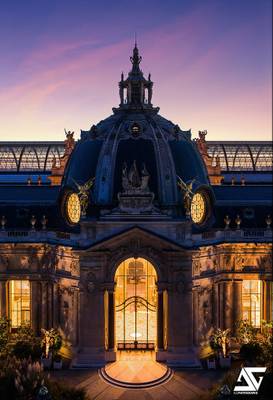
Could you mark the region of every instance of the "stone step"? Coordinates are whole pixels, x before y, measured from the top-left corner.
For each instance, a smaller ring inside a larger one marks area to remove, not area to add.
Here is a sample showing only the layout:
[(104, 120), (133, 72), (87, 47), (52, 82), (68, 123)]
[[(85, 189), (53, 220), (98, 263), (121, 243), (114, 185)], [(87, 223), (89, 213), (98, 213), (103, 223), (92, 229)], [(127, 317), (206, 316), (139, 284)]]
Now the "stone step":
[(122, 388), (131, 389), (143, 389), (157, 387), (155, 386), (161, 385), (168, 382), (173, 376), (173, 371), (169, 368), (167, 368), (167, 369), (164, 375), (163, 375), (159, 378), (151, 381), (134, 383), (121, 381), (117, 379), (115, 379), (109, 376), (104, 367), (100, 369), (99, 369), (98, 373), (101, 378), (102, 379), (110, 385)]

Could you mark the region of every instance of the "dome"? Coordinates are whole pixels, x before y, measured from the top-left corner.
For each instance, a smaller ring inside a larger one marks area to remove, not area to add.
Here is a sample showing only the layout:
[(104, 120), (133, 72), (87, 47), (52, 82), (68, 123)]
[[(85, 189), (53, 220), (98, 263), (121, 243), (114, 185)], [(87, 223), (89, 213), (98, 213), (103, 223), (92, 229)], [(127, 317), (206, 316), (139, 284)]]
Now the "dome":
[(63, 181), (63, 186), (75, 187), (75, 182), (83, 183), (95, 176), (95, 183), (92, 192), (92, 203), (98, 206), (113, 206), (117, 203), (118, 195), (124, 188), (124, 170), (135, 180), (147, 177), (147, 186), (154, 195), (154, 202), (161, 206), (177, 205), (181, 200), (181, 195), (177, 183), (177, 175), (186, 182), (195, 178), (195, 186), (209, 185), (206, 168), (195, 144), (191, 139), (191, 131), (182, 131), (179, 126), (159, 115), (159, 107), (153, 107), (151, 102), (153, 83), (150, 75), (146, 80), (139, 66), (141, 60), (136, 45), (131, 58), (132, 68), (125, 81), (123, 74), (119, 83), (120, 104), (118, 108), (113, 108), (113, 114), (96, 125), (93, 125), (89, 131), (81, 131), (81, 138), (77, 143), (68, 163)]

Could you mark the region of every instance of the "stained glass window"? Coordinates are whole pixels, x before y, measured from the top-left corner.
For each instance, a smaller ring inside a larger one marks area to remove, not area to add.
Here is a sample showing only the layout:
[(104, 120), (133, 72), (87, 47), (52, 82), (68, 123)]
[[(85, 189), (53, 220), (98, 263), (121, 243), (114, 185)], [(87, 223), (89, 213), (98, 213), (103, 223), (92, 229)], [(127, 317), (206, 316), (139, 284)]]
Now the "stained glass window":
[(205, 217), (206, 211), (206, 202), (204, 196), (200, 193), (195, 193), (192, 199), (191, 206), (191, 217), (193, 222), (197, 224), (199, 224), (203, 222)]
[(69, 195), (67, 201), (67, 215), (70, 223), (78, 223), (80, 219), (81, 211), (81, 209), (79, 197), (76, 193), (73, 193)]
[(31, 305), (30, 296), (30, 281), (26, 280), (13, 280), (9, 282), (9, 317), (11, 321), (11, 327), (16, 328), (24, 323), (28, 324), (31, 321), (30, 316), (30, 303)]
[(260, 327), (261, 321), (261, 281), (257, 280), (244, 280), (242, 284), (242, 318), (249, 321), (254, 327)]

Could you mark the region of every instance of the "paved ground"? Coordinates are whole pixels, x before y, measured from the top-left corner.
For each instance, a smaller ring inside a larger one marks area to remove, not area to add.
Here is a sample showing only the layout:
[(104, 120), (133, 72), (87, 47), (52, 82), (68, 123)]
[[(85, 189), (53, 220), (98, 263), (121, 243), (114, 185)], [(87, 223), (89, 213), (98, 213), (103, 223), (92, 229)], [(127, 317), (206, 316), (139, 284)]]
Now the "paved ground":
[(153, 381), (160, 378), (166, 374), (167, 370), (166, 366), (160, 363), (155, 361), (155, 360), (151, 353), (150, 357), (145, 357), (141, 354), (136, 354), (132, 357), (120, 356), (118, 360), (113, 363), (109, 363), (105, 368), (107, 374), (112, 378), (123, 382), (134, 383), (143, 383)]
[[(173, 377), (166, 383), (153, 388), (137, 390), (131, 389), (117, 388), (105, 382), (98, 374), (97, 369), (71, 370), (53, 371), (52, 378), (74, 387), (84, 388), (89, 396), (89, 400), (188, 400), (192, 399), (196, 400), (207, 390), (223, 377), (223, 371), (210, 371), (201, 369), (193, 370), (182, 370), (176, 369)], [(134, 352), (133, 357), (130, 352), (120, 352), (117, 362), (110, 364), (106, 367), (112, 376), (120, 380), (135, 382), (151, 380), (156, 378), (164, 371), (166, 367), (158, 363), (156, 364), (153, 352)]]
[(196, 399), (205, 391), (223, 377), (223, 371), (189, 370), (176, 370), (173, 378), (167, 383), (152, 389), (145, 389), (141, 390), (116, 388), (104, 382), (98, 375), (96, 369), (88, 370), (72, 370), (54, 371), (52, 375), (53, 378), (75, 387), (76, 386), (85, 388), (89, 396), (90, 400), (183, 400)]

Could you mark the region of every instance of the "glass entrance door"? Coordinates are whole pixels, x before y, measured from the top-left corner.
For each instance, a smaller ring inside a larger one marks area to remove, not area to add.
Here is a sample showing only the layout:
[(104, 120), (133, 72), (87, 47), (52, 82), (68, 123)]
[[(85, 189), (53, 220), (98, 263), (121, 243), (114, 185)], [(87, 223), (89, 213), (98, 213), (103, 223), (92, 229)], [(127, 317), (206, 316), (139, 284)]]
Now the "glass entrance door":
[(157, 308), (156, 272), (152, 264), (148, 261), (142, 258), (130, 258), (121, 263), (116, 272), (115, 279), (116, 284), (115, 295), (115, 319), (116, 339), (117, 349), (154, 349), (156, 344)]

